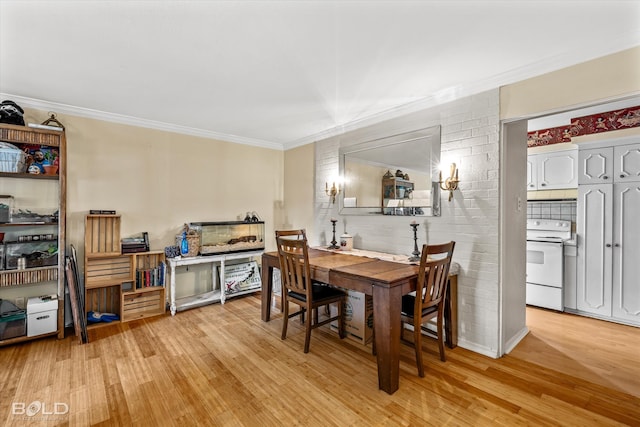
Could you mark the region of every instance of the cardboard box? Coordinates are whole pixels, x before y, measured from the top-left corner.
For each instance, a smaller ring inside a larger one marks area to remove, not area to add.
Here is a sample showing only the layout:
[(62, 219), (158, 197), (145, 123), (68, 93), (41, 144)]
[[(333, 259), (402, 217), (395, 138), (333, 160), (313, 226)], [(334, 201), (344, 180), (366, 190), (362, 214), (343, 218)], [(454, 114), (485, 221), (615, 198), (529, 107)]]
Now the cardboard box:
[[(345, 319), (344, 318), (346, 336), (351, 339), (365, 345), (371, 341), (373, 334), (373, 304), (372, 297), (359, 292), (349, 290), (347, 298), (343, 308)], [(331, 323), (331, 329), (337, 332), (338, 328), (337, 320)], [(337, 315), (337, 309), (333, 304), (331, 307), (331, 316)]]
[(27, 336), (31, 337), (48, 333), (56, 332), (57, 328), (57, 318), (58, 302), (57, 298), (47, 297), (33, 297), (28, 299), (27, 306)]

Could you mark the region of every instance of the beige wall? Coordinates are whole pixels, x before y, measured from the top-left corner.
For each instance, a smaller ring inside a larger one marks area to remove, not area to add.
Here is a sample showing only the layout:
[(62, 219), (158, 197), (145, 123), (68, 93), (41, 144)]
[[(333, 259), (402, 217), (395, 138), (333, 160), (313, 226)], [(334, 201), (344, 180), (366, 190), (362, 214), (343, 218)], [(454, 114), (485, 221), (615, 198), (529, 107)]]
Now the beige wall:
[(315, 160), (313, 143), (287, 150), (284, 155), (284, 168), (283, 172), (284, 178), (284, 186), (283, 196), (274, 200), (274, 205), (278, 214), (275, 219), (275, 228), (288, 229), (305, 228), (309, 239), (313, 239), (315, 235), (313, 203), (315, 194), (314, 187), (314, 168)]
[[(266, 245), (274, 248), (273, 225), (277, 210), (274, 201), (282, 199), (284, 153), (280, 151), (237, 144), (72, 116), (58, 115), (58, 119), (65, 124), (68, 150), (67, 235), (69, 244), (75, 244), (82, 259), (84, 240), (84, 218), (90, 209), (113, 209), (122, 215), (122, 237), (137, 235), (144, 231), (149, 232), (151, 249), (162, 249), (175, 241), (175, 236), (185, 222), (206, 221), (222, 221), (242, 219), (247, 211), (255, 211), (266, 223)], [(39, 123), (46, 119), (48, 112), (27, 109), (25, 121)]]
[(516, 83), (502, 87), (500, 93), (500, 119), (510, 119), (533, 116), (556, 110), (569, 110), (574, 107), (640, 94), (640, 46), (634, 48)]

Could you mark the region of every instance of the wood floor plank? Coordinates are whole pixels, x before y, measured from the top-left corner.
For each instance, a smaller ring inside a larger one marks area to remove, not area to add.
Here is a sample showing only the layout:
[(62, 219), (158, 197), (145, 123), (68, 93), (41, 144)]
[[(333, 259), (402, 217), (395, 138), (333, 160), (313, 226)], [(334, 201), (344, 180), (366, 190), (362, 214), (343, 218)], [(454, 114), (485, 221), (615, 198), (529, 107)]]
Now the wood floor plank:
[(70, 406), (67, 414), (37, 418), (41, 425), (99, 426), (126, 425), (178, 426), (203, 425), (276, 426), (289, 425), (334, 426), (382, 425), (387, 426), (431, 425), (472, 426), (620, 426), (640, 426), (640, 367), (638, 362), (638, 328), (587, 319), (588, 329), (578, 316), (527, 309), (530, 333), (508, 356), (495, 360), (459, 347), (447, 352), (447, 362), (440, 362), (436, 342), (428, 339), (424, 343), (425, 378), (418, 377), (412, 347), (402, 345), (400, 359), (400, 389), (391, 396), (377, 389), (377, 365), (370, 347), (337, 336), (328, 326), (313, 330), (310, 353), (303, 354), (304, 328), (296, 321), (290, 321), (287, 340), (280, 340), (282, 317), (277, 312), (270, 323), (261, 322), (259, 293), (245, 297), (170, 315), (91, 329), (89, 345), (78, 345), (74, 335), (59, 341), (53, 337), (0, 348), (0, 422), (10, 426), (29, 425), (30, 419), (11, 413), (13, 402), (62, 402)]

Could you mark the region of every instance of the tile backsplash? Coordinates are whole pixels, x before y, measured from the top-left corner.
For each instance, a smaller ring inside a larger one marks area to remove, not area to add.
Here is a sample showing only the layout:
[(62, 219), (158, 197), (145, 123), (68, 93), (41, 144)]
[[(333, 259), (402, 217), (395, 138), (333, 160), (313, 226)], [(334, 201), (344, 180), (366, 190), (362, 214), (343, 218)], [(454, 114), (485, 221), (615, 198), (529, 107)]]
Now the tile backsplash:
[(572, 221), (575, 225), (577, 213), (577, 201), (573, 200), (566, 200), (562, 201), (528, 201), (527, 206), (527, 219), (556, 219)]

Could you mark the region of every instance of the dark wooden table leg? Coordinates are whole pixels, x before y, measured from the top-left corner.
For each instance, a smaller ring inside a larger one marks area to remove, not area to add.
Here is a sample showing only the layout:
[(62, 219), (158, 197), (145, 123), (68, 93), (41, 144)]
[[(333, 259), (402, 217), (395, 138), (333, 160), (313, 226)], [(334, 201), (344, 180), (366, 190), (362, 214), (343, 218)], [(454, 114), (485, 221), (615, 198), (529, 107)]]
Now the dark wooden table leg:
[(268, 322), (270, 319), (270, 315), (272, 299), (273, 281), (272, 279), (273, 275), (273, 267), (264, 261), (264, 257), (263, 259), (261, 277), (262, 282), (261, 291), (261, 317), (262, 321)]
[(402, 294), (401, 287), (388, 288), (390, 287), (373, 286), (373, 301), (374, 317), (375, 339), (378, 371), (379, 389), (391, 394), (395, 392), (399, 386), (400, 325), (400, 320), (401, 300)]
[(456, 348), (458, 339), (457, 334), (458, 329), (457, 308), (457, 275), (449, 276), (449, 282), (445, 298), (445, 311), (444, 315), (445, 319), (445, 339), (446, 343), (449, 348)]

